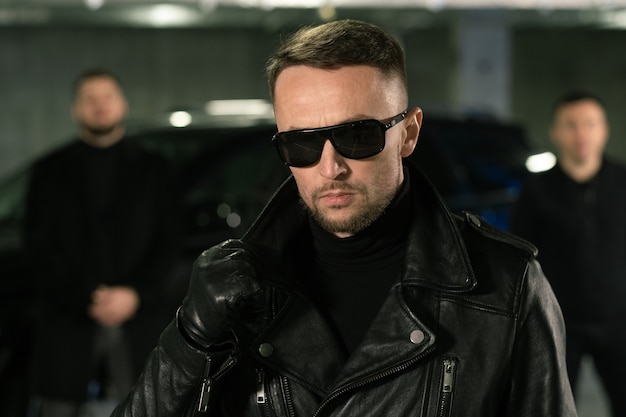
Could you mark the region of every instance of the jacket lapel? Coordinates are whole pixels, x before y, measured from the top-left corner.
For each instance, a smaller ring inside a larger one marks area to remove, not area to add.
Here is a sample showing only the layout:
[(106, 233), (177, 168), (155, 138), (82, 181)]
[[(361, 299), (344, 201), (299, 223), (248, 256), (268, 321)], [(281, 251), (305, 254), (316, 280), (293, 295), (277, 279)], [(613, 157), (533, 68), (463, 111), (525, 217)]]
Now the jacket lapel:
[(260, 362), (273, 369), (298, 381), (321, 396), (329, 392), (339, 369), (343, 367), (347, 358), (345, 352), (340, 346), (326, 320), (319, 312), (306, 298), (294, 294), (287, 301), (276, 318), (271, 323), (259, 336), (252, 345), (252, 355)]
[(280, 314), (252, 345), (252, 355), (260, 362), (280, 373), (297, 380), (322, 396), (375, 380), (383, 375), (401, 371), (426, 355), (434, 347), (435, 339), (434, 334), (411, 312), (402, 299), (402, 287), (396, 284), (392, 289), (360, 346), (348, 357), (339, 345), (335, 336), (320, 313), (303, 298), (298, 296), (291, 297), (282, 309)]
[(466, 247), (463, 241), (456, 216), (450, 212), (437, 192), (419, 170), (411, 170), (411, 183), (417, 209), (409, 235), (405, 265), (404, 284), (416, 284), (448, 292), (467, 292), (476, 286), (476, 280), (471, 265)]
[(366, 334), (364, 340), (352, 354), (340, 372), (334, 384), (334, 391), (342, 391), (350, 387), (372, 382), (383, 376), (402, 371), (416, 363), (434, 348), (435, 336), (411, 311), (404, 302), (402, 294), (402, 287), (398, 284), (392, 288), (387, 298)]
[[(348, 358), (324, 318), (303, 296), (292, 295), (281, 308), (279, 314), (259, 336), (251, 347), (253, 357), (268, 367), (297, 380), (322, 396), (372, 381), (391, 372), (398, 372), (416, 363), (435, 348), (435, 334), (416, 316), (403, 299), (403, 287), (425, 287), (446, 292), (467, 292), (475, 286), (476, 282), (455, 216), (449, 212), (441, 198), (423, 175), (416, 168), (409, 168), (412, 192), (416, 199), (415, 205), (417, 209), (409, 236), (405, 266), (401, 283), (393, 287), (359, 347)], [(293, 287), (290, 281), (298, 269), (297, 264), (285, 267), (299, 235), (306, 229), (306, 218), (299, 206), (295, 181), (291, 177), (277, 193), (243, 239), (259, 246), (264, 253), (264, 259), (272, 259), (271, 264), (280, 265), (281, 270), (274, 271), (268, 279), (273, 284), (289, 290)]]

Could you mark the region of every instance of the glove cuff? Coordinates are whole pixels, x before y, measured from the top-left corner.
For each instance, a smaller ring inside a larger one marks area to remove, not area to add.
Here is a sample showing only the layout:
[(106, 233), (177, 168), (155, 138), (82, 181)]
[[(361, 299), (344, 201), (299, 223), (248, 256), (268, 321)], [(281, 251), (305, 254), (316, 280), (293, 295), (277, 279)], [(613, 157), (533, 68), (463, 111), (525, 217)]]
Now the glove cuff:
[(221, 353), (230, 351), (234, 352), (237, 351), (238, 343), (233, 333), (233, 339), (229, 339), (215, 343), (208, 343), (193, 336), (185, 328), (182, 315), (182, 306), (180, 306), (176, 313), (176, 326), (179, 332), (187, 344), (194, 349), (209, 353)]

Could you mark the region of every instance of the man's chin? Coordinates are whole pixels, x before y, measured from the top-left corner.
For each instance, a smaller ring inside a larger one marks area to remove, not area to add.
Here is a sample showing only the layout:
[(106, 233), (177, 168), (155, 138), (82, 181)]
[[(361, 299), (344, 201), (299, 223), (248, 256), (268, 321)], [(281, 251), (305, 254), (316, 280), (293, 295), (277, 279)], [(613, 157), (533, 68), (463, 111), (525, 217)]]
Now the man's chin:
[(318, 212), (314, 214), (314, 218), (319, 225), (328, 232), (340, 236), (348, 236), (356, 234), (368, 226), (371, 222), (353, 214), (345, 213), (322, 213)]
[(89, 126), (85, 125), (84, 128), (88, 133), (94, 136), (103, 136), (107, 135), (111, 133), (116, 129), (118, 125), (106, 126)]
[(104, 136), (110, 134), (118, 129), (124, 125), (124, 121), (120, 121), (105, 123), (85, 123), (84, 121), (80, 125), (80, 129), (93, 136)]

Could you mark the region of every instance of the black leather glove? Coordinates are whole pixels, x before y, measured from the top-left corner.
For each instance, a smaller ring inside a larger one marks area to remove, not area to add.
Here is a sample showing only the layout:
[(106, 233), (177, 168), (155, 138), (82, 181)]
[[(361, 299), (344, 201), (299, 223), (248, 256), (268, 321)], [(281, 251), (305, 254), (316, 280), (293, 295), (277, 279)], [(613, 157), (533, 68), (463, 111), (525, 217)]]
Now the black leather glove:
[(266, 319), (264, 294), (258, 279), (260, 263), (248, 244), (238, 240), (228, 240), (203, 252), (194, 263), (188, 291), (178, 312), (178, 324), (183, 335), (195, 345), (205, 350), (218, 350), (224, 348), (224, 344), (235, 343), (240, 332), (257, 332)]

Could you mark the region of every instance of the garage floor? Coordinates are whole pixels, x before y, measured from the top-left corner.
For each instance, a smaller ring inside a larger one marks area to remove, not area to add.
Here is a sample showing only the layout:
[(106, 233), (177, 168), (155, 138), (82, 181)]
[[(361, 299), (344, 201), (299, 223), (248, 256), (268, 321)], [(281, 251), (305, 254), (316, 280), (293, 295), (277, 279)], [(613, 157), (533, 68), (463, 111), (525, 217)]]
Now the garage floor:
[(610, 417), (608, 403), (590, 358), (583, 361), (577, 395), (577, 406), (579, 417)]

